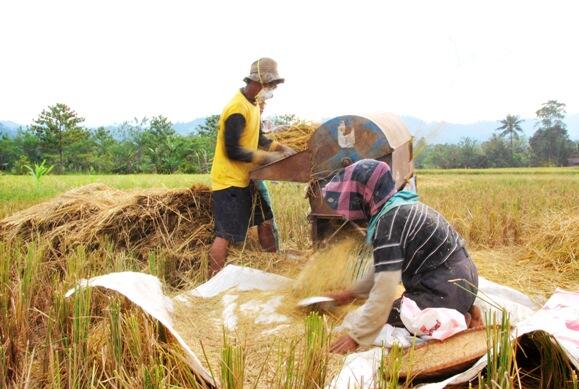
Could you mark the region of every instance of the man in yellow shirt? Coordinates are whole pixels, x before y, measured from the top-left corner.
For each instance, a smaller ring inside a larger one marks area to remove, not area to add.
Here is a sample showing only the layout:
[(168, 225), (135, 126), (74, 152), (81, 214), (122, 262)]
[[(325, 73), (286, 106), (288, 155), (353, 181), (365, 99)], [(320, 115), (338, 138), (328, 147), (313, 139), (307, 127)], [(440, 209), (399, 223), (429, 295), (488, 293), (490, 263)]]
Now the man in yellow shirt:
[(240, 242), (244, 240), (249, 227), (257, 224), (260, 243), (264, 250), (272, 252), (276, 251), (276, 242), (273, 227), (273, 213), (268, 200), (249, 178), (249, 172), (257, 166), (267, 164), (293, 153), (290, 148), (267, 139), (261, 131), (260, 107), (258, 102), (271, 98), (277, 85), (284, 82), (277, 72), (277, 63), (269, 58), (262, 58), (251, 64), (250, 75), (244, 79), (246, 85), (237, 92), (224, 109), (220, 117), (214, 158), (211, 173), (216, 237), (210, 249), (210, 269), (214, 274), (224, 266), (230, 242)]

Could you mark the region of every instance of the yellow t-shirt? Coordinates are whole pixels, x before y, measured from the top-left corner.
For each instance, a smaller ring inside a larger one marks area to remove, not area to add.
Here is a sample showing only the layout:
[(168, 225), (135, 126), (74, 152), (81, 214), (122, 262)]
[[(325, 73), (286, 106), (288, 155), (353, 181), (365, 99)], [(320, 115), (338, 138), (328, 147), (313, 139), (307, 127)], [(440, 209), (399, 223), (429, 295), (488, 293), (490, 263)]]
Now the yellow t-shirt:
[(245, 127), (239, 141), (239, 145), (244, 148), (254, 151), (258, 149), (260, 121), (260, 110), (258, 105), (252, 104), (239, 90), (224, 109), (220, 117), (215, 152), (211, 172), (212, 190), (214, 191), (228, 188), (233, 186), (238, 187), (247, 187), (249, 184), (249, 171), (257, 165), (255, 163), (230, 160), (227, 155), (225, 147), (225, 122), (230, 115), (235, 114), (241, 114), (245, 119)]

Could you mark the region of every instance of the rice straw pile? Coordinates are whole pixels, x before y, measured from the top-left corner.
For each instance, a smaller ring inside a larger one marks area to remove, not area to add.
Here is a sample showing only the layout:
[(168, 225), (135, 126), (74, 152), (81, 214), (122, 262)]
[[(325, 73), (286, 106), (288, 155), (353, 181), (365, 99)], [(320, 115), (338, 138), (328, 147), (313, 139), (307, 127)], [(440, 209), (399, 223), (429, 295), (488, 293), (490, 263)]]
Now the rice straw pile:
[(551, 294), (558, 288), (564, 288), (572, 290), (579, 290), (579, 214), (571, 212), (557, 212), (540, 217), (528, 229), (529, 233), (521, 246), (474, 250), (469, 250), (477, 266), (479, 274), (494, 281), (517, 289), (530, 296), (536, 296), (542, 298)]
[(314, 122), (299, 122), (283, 128), (268, 134), (271, 139), (288, 146), (297, 151), (302, 151), (308, 149), (308, 143), (312, 135), (319, 126), (319, 124)]
[(206, 254), (206, 245), (210, 244), (213, 238), (213, 227), (210, 189), (202, 184), (187, 189), (159, 190), (120, 191), (101, 184), (93, 184), (69, 191), (60, 196), (14, 214), (0, 221), (0, 240), (7, 240), (21, 239), (27, 241), (32, 240), (41, 235), (43, 241), (47, 242), (49, 254), (59, 259), (79, 246), (92, 250), (102, 247), (112, 246), (114, 250), (126, 250), (136, 254), (140, 259), (147, 259), (151, 252), (162, 252), (165, 257), (176, 258), (175, 271), (183, 270), (197, 266), (194, 262)]
[(532, 232), (528, 238), (524, 252), (519, 259), (527, 260), (538, 259), (544, 266), (552, 269), (566, 276), (571, 276), (572, 279), (579, 280), (579, 210), (574, 211), (548, 214), (537, 225), (532, 228)]

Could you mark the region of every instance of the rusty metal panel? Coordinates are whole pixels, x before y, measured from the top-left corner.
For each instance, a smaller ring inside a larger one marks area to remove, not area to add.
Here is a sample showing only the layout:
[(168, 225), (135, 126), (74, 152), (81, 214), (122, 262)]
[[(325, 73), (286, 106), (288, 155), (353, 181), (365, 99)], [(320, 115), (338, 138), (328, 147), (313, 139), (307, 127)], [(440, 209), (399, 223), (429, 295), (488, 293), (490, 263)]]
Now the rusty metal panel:
[(377, 113), (373, 114), (363, 115), (375, 123), (381, 128), (387, 139), (390, 145), (394, 149), (396, 149), (405, 143), (412, 140), (412, 135), (398, 116), (390, 113)]
[(304, 183), (309, 182), (311, 175), (311, 154), (309, 150), (305, 150), (283, 159), (279, 160), (268, 165), (262, 166), (255, 169), (250, 172), (250, 179), (272, 180), (281, 181), (302, 182)]
[(392, 154), (392, 160), (391, 164), (393, 177), (396, 183), (396, 187), (400, 189), (405, 186), (406, 182), (414, 175), (414, 169), (412, 157), (412, 142), (407, 142), (396, 149)]

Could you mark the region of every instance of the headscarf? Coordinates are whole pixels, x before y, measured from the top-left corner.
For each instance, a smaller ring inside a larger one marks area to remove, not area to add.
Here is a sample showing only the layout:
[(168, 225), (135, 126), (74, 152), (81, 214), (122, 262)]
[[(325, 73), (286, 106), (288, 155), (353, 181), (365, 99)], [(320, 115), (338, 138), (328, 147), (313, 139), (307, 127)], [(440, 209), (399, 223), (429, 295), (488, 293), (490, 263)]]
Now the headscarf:
[(377, 213), (381, 208), (396, 192), (395, 182), (392, 176), (390, 168), (385, 162), (368, 159), (363, 159), (347, 167), (336, 174), (322, 189), (323, 196), (329, 206), (342, 216), (349, 220), (368, 220)]
[(418, 203), (419, 197), (415, 192), (404, 190), (396, 192), (395, 182), (392, 177), (390, 167), (384, 162), (369, 159), (365, 159), (354, 163), (335, 175), (331, 180), (322, 190), (323, 197), (333, 210), (348, 220), (368, 220), (367, 237), (367, 243), (371, 245), (375, 235), (378, 220), (395, 207)]

